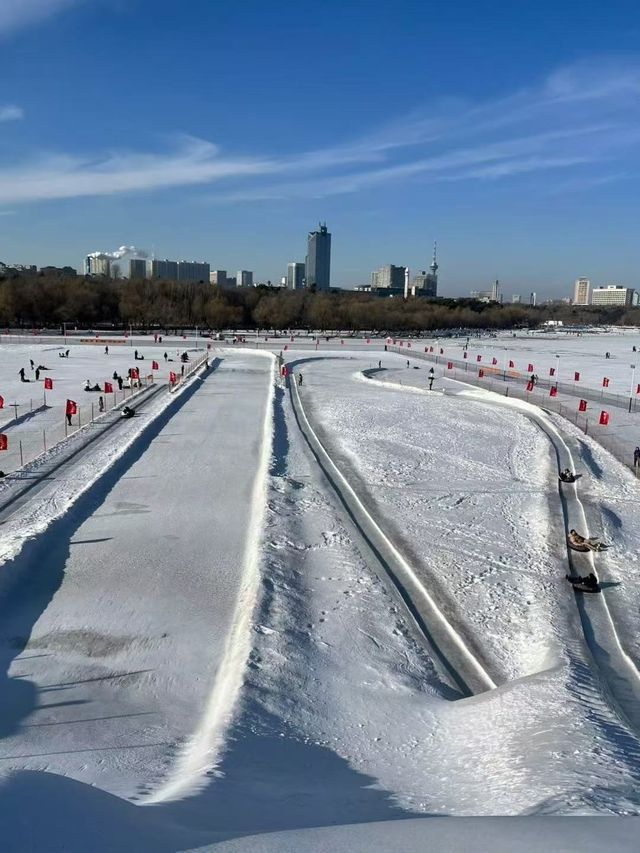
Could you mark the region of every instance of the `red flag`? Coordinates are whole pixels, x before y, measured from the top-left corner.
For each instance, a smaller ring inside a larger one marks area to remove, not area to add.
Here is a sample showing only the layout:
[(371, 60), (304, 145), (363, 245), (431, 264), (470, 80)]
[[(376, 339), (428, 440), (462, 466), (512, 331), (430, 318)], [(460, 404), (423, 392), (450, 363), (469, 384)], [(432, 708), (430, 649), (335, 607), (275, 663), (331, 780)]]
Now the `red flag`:
[[(177, 375), (174, 371), (170, 371), (169, 376), (169, 382), (174, 385), (177, 381)], [(287, 368), (283, 368), (284, 371)]]
[[(407, 345), (408, 348), (411, 348), (412, 346), (411, 342), (408, 342)], [(368, 340), (368, 343), (370, 343), (370, 340)]]
[(527, 392), (529, 392), (533, 391), (534, 387), (534, 383), (533, 381), (529, 381), (527, 384), (526, 389)]
[[(640, 394), (640, 384), (638, 384), (637, 387), (636, 393), (639, 394)], [(0, 408), (2, 407), (1, 405)], [(2, 399), (1, 397), (0, 399)]]
[(8, 438), (6, 434), (0, 434), (0, 451), (4, 451), (8, 450)]
[(440, 349), (440, 355), (443, 355), (444, 353), (444, 351), (441, 347)]
[(575, 372), (574, 375), (574, 381), (576, 382), (580, 380), (580, 374), (579, 372)]
[(509, 363), (509, 368), (515, 368), (515, 364), (513, 360), (510, 360)]
[(608, 425), (609, 421), (609, 414), (606, 410), (602, 410), (600, 414), (599, 423), (600, 425), (604, 425), (604, 426)]
[(493, 357), (492, 360), (492, 365), (497, 365), (497, 358)]
[(478, 376), (479, 378), (483, 378), (484, 376), (484, 370), (482, 369), (481, 368), (478, 372)]
[(429, 349), (426, 345), (424, 348), (424, 352), (426, 353), (430, 350)]
[(476, 359), (478, 363), (481, 362), (482, 356), (478, 354)]
[[(152, 370), (159, 370), (159, 364), (156, 360), (152, 361)], [(211, 345), (208, 345), (208, 349), (209, 347)]]
[(66, 406), (66, 415), (77, 415), (77, 404), (74, 400), (67, 399)]
[(113, 386), (111, 382), (106, 382), (105, 380), (104, 387), (104, 392), (107, 393), (113, 393)]
[(553, 367), (552, 366), (549, 370), (549, 374), (552, 378), (555, 375), (556, 369)]
[(52, 378), (48, 377), (47, 376), (44, 380), (44, 389), (47, 390), (53, 390), (53, 382)]
[(582, 398), (579, 402), (579, 412), (583, 412), (587, 411), (587, 401), (583, 399)]
[(447, 369), (451, 370), (452, 368), (453, 370), (453, 362), (449, 361), (447, 365)]
[(139, 369), (137, 368), (132, 368), (131, 371), (131, 378), (134, 379), (139, 379)]
[(532, 373), (534, 371), (534, 367), (533, 364), (529, 363), (528, 366), (527, 371), (528, 373)]
[(403, 347), (403, 341), (400, 341), (399, 344), (400, 347)]
[(605, 388), (609, 386), (609, 378), (605, 377), (604, 377), (602, 382), (602, 386)]
[(0, 409), (3, 409), (4, 407), (4, 396), (3, 398), (0, 394)]
[(552, 397), (556, 397), (557, 395), (557, 386), (556, 388), (555, 386), (550, 388), (550, 396)]
[(463, 358), (466, 359), (468, 358), (468, 353), (469, 352), (465, 351), (463, 353)]

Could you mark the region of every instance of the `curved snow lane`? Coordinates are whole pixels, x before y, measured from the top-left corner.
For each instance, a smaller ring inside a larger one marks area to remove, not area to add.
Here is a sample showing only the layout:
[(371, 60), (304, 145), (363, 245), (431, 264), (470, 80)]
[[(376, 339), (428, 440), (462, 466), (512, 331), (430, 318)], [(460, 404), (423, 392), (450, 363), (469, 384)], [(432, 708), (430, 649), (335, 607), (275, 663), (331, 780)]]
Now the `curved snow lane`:
[[(188, 785), (194, 785), (194, 774), (205, 775), (215, 757), (205, 729), (218, 727), (230, 710), (241, 682), (236, 677), (221, 685), (218, 678), (230, 656), (241, 670), (243, 639), (236, 623), (240, 601), (249, 610), (256, 581), (248, 576), (248, 541), (255, 538), (257, 479), (264, 476), (264, 444), (271, 411), (272, 363), (267, 357), (242, 354), (228, 358), (155, 429), (147, 448), (106, 474), (60, 520), (26, 546), (10, 567), (17, 581), (0, 595), (0, 697), (0, 773), (32, 768), (63, 774), (131, 799), (151, 794), (173, 778), (188, 756)], [(214, 686), (225, 691), (224, 701), (212, 701)], [(196, 757), (190, 747), (195, 740), (200, 751)]]

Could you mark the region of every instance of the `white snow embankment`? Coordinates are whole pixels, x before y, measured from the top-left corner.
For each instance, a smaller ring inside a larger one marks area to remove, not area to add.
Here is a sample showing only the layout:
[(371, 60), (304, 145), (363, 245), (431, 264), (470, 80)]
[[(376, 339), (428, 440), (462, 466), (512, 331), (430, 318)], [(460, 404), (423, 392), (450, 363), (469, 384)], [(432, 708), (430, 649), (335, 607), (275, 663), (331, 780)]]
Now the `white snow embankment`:
[(323, 446), (308, 419), (301, 401), (296, 383), (292, 382), (290, 387), (293, 405), (297, 413), (300, 426), (325, 473), (360, 531), (401, 593), (442, 665), (450, 675), (470, 693), (479, 693), (496, 688), (496, 684), (468, 648), (460, 636), (444, 616), (411, 566), (379, 526)]
[[(633, 661), (624, 649), (607, 605), (605, 593), (593, 596), (576, 591), (575, 595), (586, 641), (590, 651), (604, 678), (619, 712), (636, 731), (640, 730), (640, 674)], [(558, 459), (559, 470), (568, 467), (575, 470), (572, 454), (561, 432), (541, 408), (525, 401), (499, 395), (494, 392), (469, 386), (458, 380), (447, 380), (453, 385), (461, 387), (456, 395), (520, 412), (535, 422), (548, 437), (554, 448)], [(565, 534), (572, 528), (589, 536), (584, 508), (578, 497), (577, 483), (572, 486), (562, 485), (560, 494), (565, 524)], [(569, 550), (567, 545), (568, 561), (578, 575), (596, 571), (593, 553), (581, 553)], [(361, 372), (354, 375), (360, 380), (428, 396), (434, 392), (394, 382), (364, 377)]]
[(250, 518), (242, 568), (242, 582), (222, 657), (208, 701), (198, 727), (180, 757), (173, 773), (164, 785), (147, 798), (143, 804), (152, 804), (174, 800), (197, 791), (207, 783), (206, 773), (219, 759), (224, 740), (224, 734), (233, 712), (243, 683), (246, 664), (251, 650), (251, 627), (260, 584), (261, 548), (264, 532), (267, 504), (268, 476), (273, 437), (273, 412), (275, 388), (275, 358), (269, 353), (259, 353), (271, 359), (270, 388), (266, 404), (262, 430), (262, 441), (251, 498)]

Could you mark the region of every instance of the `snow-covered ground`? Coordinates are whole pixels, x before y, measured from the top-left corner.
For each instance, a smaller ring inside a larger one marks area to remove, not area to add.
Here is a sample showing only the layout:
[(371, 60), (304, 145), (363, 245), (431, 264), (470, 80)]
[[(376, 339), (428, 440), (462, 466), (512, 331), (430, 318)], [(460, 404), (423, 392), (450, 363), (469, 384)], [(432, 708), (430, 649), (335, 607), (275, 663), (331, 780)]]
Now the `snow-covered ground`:
[[(556, 815), (638, 815), (640, 808), (640, 745), (634, 728), (622, 717), (591, 654), (574, 595), (564, 580), (567, 557), (554, 447), (535, 419), (475, 389), (448, 382), (447, 392), (424, 393), (424, 372), (406, 370), (404, 358), (359, 344), (326, 352), (286, 351), (295, 372), (302, 371), (301, 403), (320, 439), (380, 527), (409, 562), (445, 617), (499, 686), (466, 699), (443, 671), (384, 566), (322, 472), (299, 427), (288, 390), (277, 384), (272, 402), (269, 358), (217, 346), (222, 365), (155, 419), (126, 453), (50, 525), (35, 525), (27, 503), (7, 521), (12, 543), (1, 566), (0, 609), (4, 666), (0, 748), (0, 831), (11, 849), (49, 849), (230, 850), (634, 850), (635, 833), (624, 820), (558, 821)], [(560, 417), (556, 420), (583, 474), (578, 489), (590, 528), (614, 545), (597, 566), (602, 578), (621, 583), (606, 590), (606, 601), (626, 651), (638, 664), (637, 538), (633, 529), (638, 486), (632, 475)], [(486, 816), (479, 823), (406, 819), (433, 816)], [(36, 799), (47, 802), (36, 827), (24, 819)], [(491, 821), (489, 815), (537, 815), (508, 823)], [(370, 381), (361, 375), (380, 359), (385, 369)], [(74, 470), (87, 477), (82, 456)]]

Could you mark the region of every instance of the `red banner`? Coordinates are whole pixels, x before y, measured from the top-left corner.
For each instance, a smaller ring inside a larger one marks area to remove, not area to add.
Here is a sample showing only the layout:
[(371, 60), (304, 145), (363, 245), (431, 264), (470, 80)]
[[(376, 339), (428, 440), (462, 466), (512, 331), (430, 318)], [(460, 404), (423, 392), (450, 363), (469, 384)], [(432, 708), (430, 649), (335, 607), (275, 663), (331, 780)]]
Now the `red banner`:
[(484, 376), (484, 370), (482, 369), (481, 368), (478, 372), (478, 376), (479, 378), (483, 378)]
[(492, 360), (492, 365), (497, 365), (497, 363), (498, 363), (496, 358), (494, 356)]
[(0, 434), (0, 451), (4, 451), (8, 450), (8, 438), (6, 434)]
[(527, 392), (529, 392), (533, 391), (534, 387), (534, 383), (533, 381), (529, 381), (527, 384), (526, 389)]
[(44, 380), (44, 389), (47, 390), (53, 390), (53, 382), (52, 378), (48, 377), (47, 376)]
[(608, 412), (604, 410), (602, 410), (600, 414), (599, 423), (600, 425), (604, 425), (605, 426), (609, 424), (609, 417), (610, 417)]
[(449, 361), (447, 365), (447, 369), (451, 370), (452, 368), (453, 370), (453, 362)]
[(443, 355), (444, 353), (444, 351), (441, 347), (440, 349), (440, 355)]
[(609, 378), (605, 377), (604, 376), (602, 383), (602, 387), (606, 388), (607, 387), (609, 386)]
[[(170, 371), (169, 376), (169, 382), (174, 385), (177, 381), (177, 375), (174, 371)], [(283, 368), (283, 372), (285, 369), (287, 368)]]
[(529, 363), (528, 366), (527, 371), (528, 373), (532, 373), (534, 371), (534, 367), (533, 364)]
[[(4, 407), (4, 396), (3, 398), (0, 394), (0, 409), (3, 409)], [(640, 386), (639, 387), (640, 389)]]
[(132, 379), (139, 379), (139, 369), (137, 368), (131, 368), (131, 372), (130, 377)]
[(574, 382), (580, 381), (580, 374), (579, 372), (575, 372), (574, 375)]
[(557, 387), (551, 387), (550, 390), (550, 396), (552, 397), (556, 397), (557, 395)]
[(74, 400), (67, 399), (66, 406), (66, 415), (77, 415), (77, 404)]
[(478, 354), (476, 359), (478, 363), (480, 363), (482, 359), (482, 357), (483, 356), (479, 355)]
[(434, 350), (433, 346), (430, 346), (429, 348), (429, 352), (433, 352)]
[(159, 364), (156, 360), (152, 361), (152, 370), (159, 370)]
[(549, 376), (553, 377), (554, 375), (555, 377), (556, 370), (553, 366), (549, 370)]
[(109, 382), (105, 381), (104, 386), (104, 392), (107, 393), (113, 393), (113, 386), (111, 382)]
[(579, 412), (583, 412), (587, 411), (587, 401), (582, 399), (581, 399), (579, 403)]
[(509, 368), (515, 368), (515, 364), (513, 360), (510, 360), (509, 363)]

